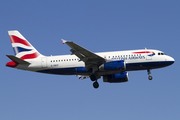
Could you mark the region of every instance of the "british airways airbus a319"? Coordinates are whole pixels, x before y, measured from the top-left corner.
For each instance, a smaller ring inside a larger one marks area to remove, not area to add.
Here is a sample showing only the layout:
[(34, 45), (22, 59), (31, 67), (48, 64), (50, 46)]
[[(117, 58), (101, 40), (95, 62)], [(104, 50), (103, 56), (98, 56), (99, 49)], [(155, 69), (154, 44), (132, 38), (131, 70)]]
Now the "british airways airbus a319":
[(97, 80), (103, 77), (104, 82), (114, 83), (127, 82), (129, 78), (127, 71), (147, 70), (148, 74), (148, 79), (152, 81), (152, 78), (150, 70), (165, 67), (173, 64), (175, 60), (171, 57), (167, 55), (163, 52), (158, 50), (150, 49), (131, 50), (125, 51), (104, 52), (94, 53), (84, 48), (73, 42), (64, 40), (62, 39), (63, 44), (67, 44), (71, 49), (69, 50), (73, 53), (70, 55), (48, 56), (41, 55), (18, 31), (14, 30), (15, 31), (8, 31), (10, 38), (15, 54), (15, 56), (11, 55), (7, 55), (12, 61), (7, 63), (6, 66), (15, 68), (25, 70), (43, 73), (62, 75), (78, 75), (79, 79), (89, 78), (94, 81), (93, 85), (94, 89), (99, 87)]

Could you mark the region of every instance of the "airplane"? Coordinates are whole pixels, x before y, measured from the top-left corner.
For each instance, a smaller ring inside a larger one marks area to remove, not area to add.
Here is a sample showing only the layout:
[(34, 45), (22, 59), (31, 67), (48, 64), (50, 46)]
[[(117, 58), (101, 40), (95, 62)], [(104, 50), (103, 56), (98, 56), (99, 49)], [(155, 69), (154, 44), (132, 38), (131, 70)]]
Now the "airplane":
[(149, 80), (152, 80), (151, 70), (168, 66), (173, 64), (175, 60), (161, 51), (153, 49), (144, 49), (134, 50), (122, 51), (104, 52), (94, 53), (90, 51), (71, 41), (67, 41), (61, 38), (63, 44), (67, 44), (70, 48), (71, 54), (69, 55), (49, 56), (45, 56), (39, 53), (17, 30), (13, 30), (8, 32), (9, 36), (15, 53), (15, 55), (5, 55), (13, 61), (6, 63), (6, 66), (19, 69), (43, 73), (61, 75), (77, 75), (80, 79), (84, 79), (89, 78), (93, 81), (93, 87), (98, 88), (100, 84), (96, 81), (102, 77), (103, 77), (103, 82), (116, 83), (126, 82), (129, 80), (129, 76), (128, 71), (147, 70)]

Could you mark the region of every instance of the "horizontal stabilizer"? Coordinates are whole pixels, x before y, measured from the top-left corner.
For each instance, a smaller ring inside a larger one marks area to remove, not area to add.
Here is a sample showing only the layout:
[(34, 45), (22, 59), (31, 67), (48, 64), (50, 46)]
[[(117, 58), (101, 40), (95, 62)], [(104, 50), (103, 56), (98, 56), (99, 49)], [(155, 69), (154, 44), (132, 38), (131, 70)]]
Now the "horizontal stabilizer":
[(30, 64), (30, 63), (19, 58), (12, 55), (5, 55), (13, 61), (20, 64)]

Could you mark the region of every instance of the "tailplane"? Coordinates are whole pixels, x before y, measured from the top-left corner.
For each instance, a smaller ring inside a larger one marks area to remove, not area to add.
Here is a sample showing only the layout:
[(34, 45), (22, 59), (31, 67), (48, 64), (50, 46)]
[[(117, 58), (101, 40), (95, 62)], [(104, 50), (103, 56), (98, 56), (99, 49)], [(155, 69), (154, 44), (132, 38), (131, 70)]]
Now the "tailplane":
[(11, 67), (16, 67), (18, 64), (29, 65), (30, 63), (26, 61), (12, 55), (5, 55), (13, 61), (7, 63), (6, 66)]

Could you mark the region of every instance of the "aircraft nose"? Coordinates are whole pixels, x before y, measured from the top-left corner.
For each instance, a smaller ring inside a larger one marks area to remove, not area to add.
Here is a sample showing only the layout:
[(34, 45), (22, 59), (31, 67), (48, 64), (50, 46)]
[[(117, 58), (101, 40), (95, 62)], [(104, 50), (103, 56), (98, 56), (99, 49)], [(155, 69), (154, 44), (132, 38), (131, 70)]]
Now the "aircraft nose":
[(172, 64), (175, 62), (175, 59), (169, 56), (168, 61), (171, 65)]
[(174, 63), (175, 59), (171, 57), (170, 57), (170, 61), (173, 61)]

